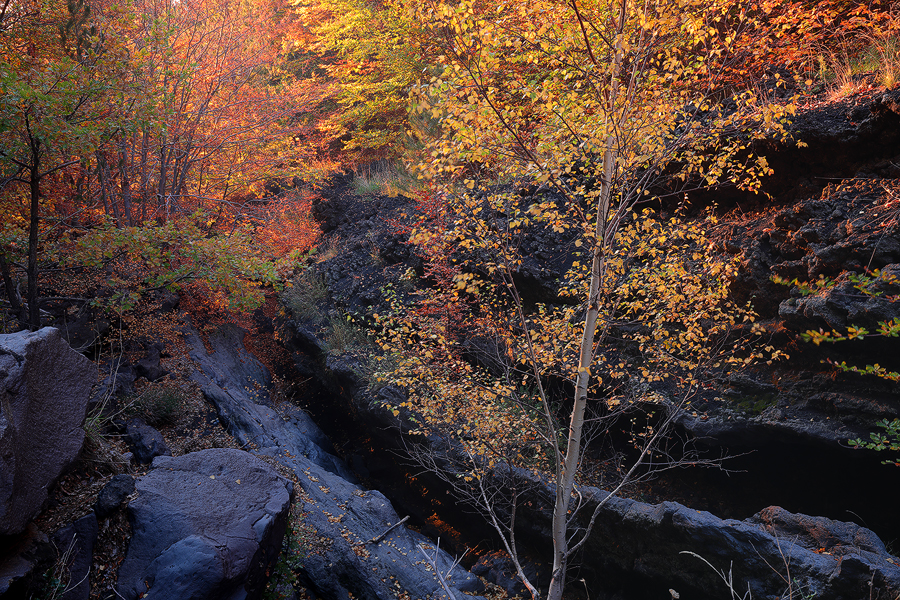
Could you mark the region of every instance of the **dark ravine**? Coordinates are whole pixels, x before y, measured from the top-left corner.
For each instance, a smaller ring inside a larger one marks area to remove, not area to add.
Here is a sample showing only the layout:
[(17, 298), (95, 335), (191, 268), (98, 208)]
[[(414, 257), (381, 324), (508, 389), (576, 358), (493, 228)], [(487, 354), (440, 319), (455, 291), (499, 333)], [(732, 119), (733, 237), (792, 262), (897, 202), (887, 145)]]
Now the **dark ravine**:
[[(476, 594), (484, 589), (479, 580), (460, 567), (451, 568), (453, 558), (422, 535), (403, 526), (392, 528), (381, 543), (370, 542), (399, 522), (401, 518), (383, 494), (360, 486), (343, 461), (330, 452), (331, 442), (305, 412), (292, 405), (282, 406), (279, 412), (261, 403), (268, 388), (264, 383), (269, 377), (267, 370), (243, 348), (242, 331), (232, 326), (222, 326), (208, 338), (211, 354), (195, 333), (187, 337), (191, 355), (200, 368), (195, 376), (205, 395), (215, 405), (221, 420), (237, 439), (251, 448), (254, 454), (271, 458), (291, 470), (297, 481), (297, 497), (305, 526), (314, 531), (317, 538), (302, 560), (298, 574), (302, 583), (321, 598), (355, 597), (387, 600), (394, 597), (395, 589), (407, 590), (412, 598), (422, 598), (439, 592), (439, 583), (431, 572), (421, 567), (420, 544), (436, 555), (438, 567), (451, 578), (452, 588)], [(261, 391), (248, 393), (248, 387)]]
[[(583, 578), (591, 597), (636, 599), (662, 596), (671, 588), (687, 593), (686, 597), (712, 600), (727, 592), (710, 568), (698, 559), (681, 553), (691, 550), (723, 569), (734, 560), (736, 580), (752, 589), (754, 598), (778, 598), (785, 590), (782, 578), (786, 559), (800, 587), (819, 598), (852, 599), (868, 592), (868, 579), (875, 581), (876, 597), (891, 598), (900, 591), (900, 566), (873, 532), (855, 524), (791, 513), (781, 508), (763, 506), (739, 520), (728, 520), (672, 502), (649, 504), (628, 499), (613, 499), (601, 514), (596, 530), (585, 550), (575, 578)], [(339, 412), (341, 434), (349, 443), (357, 436), (365, 442), (356, 447), (353, 464), (398, 506), (418, 518), (420, 526), (433, 527), (432, 511), (438, 513), (445, 537), (449, 529), (457, 532), (459, 547), (477, 545), (482, 553), (498, 547), (486, 524), (452, 501), (440, 481), (416, 469), (416, 482), (411, 484), (403, 467), (404, 444), (418, 442), (402, 440), (402, 422), (377, 407), (378, 399), (368, 393), (353, 357), (336, 357), (320, 351), (322, 399)], [(540, 573), (548, 543), (549, 513), (546, 509), (525, 512), (521, 518), (520, 542)], [(305, 363), (309, 365), (314, 337), (305, 326), (295, 326), (294, 350), (305, 347)], [(549, 507), (551, 492), (545, 485), (535, 481), (531, 499), (533, 507)], [(600, 500), (606, 493), (589, 488), (584, 492)], [(324, 426), (337, 421), (323, 412)], [(763, 497), (768, 487), (759, 490)]]
[[(824, 302), (809, 302), (770, 280), (772, 274), (804, 280), (835, 276), (845, 269), (880, 268), (892, 274), (900, 263), (900, 224), (889, 221), (892, 197), (876, 178), (897, 176), (890, 167), (900, 130), (900, 91), (885, 95), (856, 97), (799, 119), (797, 137), (809, 143), (807, 148), (771, 149), (770, 162), (776, 169), (767, 206), (723, 195), (721, 205), (735, 210), (722, 218), (721, 252), (742, 257), (743, 267), (732, 287), (737, 300), (751, 299), (764, 320), (778, 327), (772, 341), (787, 346), (792, 359), (788, 363), (718, 384), (725, 402), (713, 397), (702, 398), (677, 421), (681, 435), (694, 438), (714, 456), (723, 452), (736, 457), (725, 463), (734, 473), (695, 469), (674, 471), (650, 486), (649, 496), (663, 499), (667, 493), (688, 503), (692, 511), (709, 510), (720, 517), (751, 520), (744, 525), (786, 532), (765, 519), (769, 505), (870, 528), (894, 549), (900, 536), (900, 516), (884, 485), (897, 474), (868, 453), (848, 448), (847, 439), (868, 435), (877, 419), (900, 417), (900, 398), (890, 382), (831, 373), (822, 363), (823, 350), (790, 342), (794, 333), (812, 327), (842, 327), (898, 317), (898, 305), (856, 298), (839, 285)], [(463, 535), (467, 543), (493, 549), (494, 540), (446, 497), (446, 490), (421, 475), (412, 486), (395, 457), (404, 449), (397, 420), (379, 412), (359, 375), (364, 366), (351, 354), (328, 353), (320, 338), (325, 325), (306, 316), (284, 326), (300, 372), (321, 384), (321, 407), (311, 407), (325, 429), (339, 439), (358, 474), (379, 486), (398, 505), (408, 506), (426, 527), (432, 513)], [(366, 315), (386, 308), (380, 287), (397, 283), (400, 272), (421, 267), (389, 222), (411, 205), (404, 198), (353, 197), (345, 180), (338, 178), (315, 208), (326, 234), (342, 242), (340, 257), (314, 265), (313, 271), (327, 285), (328, 298), (319, 302), (318, 313)], [(534, 267), (525, 275), (536, 300), (553, 299), (553, 281), (566, 261), (550, 237), (536, 232), (522, 244), (533, 249)], [(611, 588), (639, 590), (643, 582), (665, 593), (663, 571), (619, 563), (596, 580), (617, 581)], [(895, 340), (868, 342), (872, 355), (835, 347), (838, 357), (859, 364), (897, 356)], [(674, 518), (680, 509), (651, 509), (636, 503), (638, 512), (658, 510), (662, 521)], [(822, 590), (823, 597), (851, 597), (862, 590)], [(708, 582), (683, 588), (695, 594), (712, 593)], [(702, 582), (705, 575), (683, 564), (680, 557), (672, 560)], [(728, 559), (727, 546), (714, 550), (718, 559)], [(885, 579), (883, 590), (893, 589), (892, 574)], [(677, 536), (667, 548), (677, 556)], [(541, 533), (535, 532), (534, 547), (541, 548)], [(761, 595), (777, 593), (761, 584)], [(846, 177), (867, 177), (838, 185)], [(739, 543), (733, 560), (743, 559)], [(900, 291), (887, 286), (888, 295)]]

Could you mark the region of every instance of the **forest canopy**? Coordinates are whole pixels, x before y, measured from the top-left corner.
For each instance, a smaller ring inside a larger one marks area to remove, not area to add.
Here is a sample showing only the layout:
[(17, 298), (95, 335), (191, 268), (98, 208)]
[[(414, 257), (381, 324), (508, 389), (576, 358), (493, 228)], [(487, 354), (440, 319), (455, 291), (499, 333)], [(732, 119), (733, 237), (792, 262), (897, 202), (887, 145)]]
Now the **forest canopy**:
[[(785, 359), (750, 301), (736, 301), (730, 288), (741, 259), (714, 253), (716, 214), (690, 205), (693, 196), (724, 188), (757, 195), (773, 172), (766, 150), (804, 147), (790, 127), (803, 103), (898, 85), (900, 7), (889, 0), (531, 0), (0, 0), (0, 256), (4, 332), (69, 322), (70, 312), (116, 318), (124, 330), (155, 313), (150, 301), (174, 292), (194, 315), (248, 315), (313, 263), (341, 256), (337, 244), (320, 249), (316, 190), (349, 172), (358, 193), (405, 194), (409, 210), (393, 230), (416, 263), (398, 284), (379, 291), (388, 310), (339, 319), (342, 326), (358, 317), (376, 344), (367, 363), (373, 386), (391, 385), (399, 394), (382, 406), (396, 417), (413, 414), (411, 430), (453, 448), (441, 465), (448, 482), (492, 523), (532, 596), (538, 593), (517, 559), (514, 519), (520, 489), (497, 473), (522, 473), (554, 483), (550, 600), (562, 598), (569, 563), (584, 544), (596, 515), (579, 515), (586, 446), (630, 418), (628, 451), (613, 451), (613, 494), (653, 456), (666, 455), (665, 428), (710, 381)], [(544, 266), (532, 256), (536, 238), (563, 254), (553, 292), (525, 297), (523, 289)], [(807, 332), (814, 344), (865, 338), (868, 330)], [(895, 449), (896, 426), (883, 422), (890, 436), (873, 438), (874, 447)], [(841, 368), (896, 380), (897, 372), (843, 364)], [(897, 337), (900, 323), (882, 323), (878, 335)], [(779, 281), (815, 293), (808, 281)]]

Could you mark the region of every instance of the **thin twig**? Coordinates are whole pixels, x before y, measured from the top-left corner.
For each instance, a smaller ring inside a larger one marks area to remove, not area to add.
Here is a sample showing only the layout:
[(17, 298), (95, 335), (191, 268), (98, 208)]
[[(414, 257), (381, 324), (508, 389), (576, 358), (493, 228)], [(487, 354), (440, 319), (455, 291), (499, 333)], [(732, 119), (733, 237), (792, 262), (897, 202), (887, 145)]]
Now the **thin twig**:
[(376, 536), (367, 542), (365, 543), (377, 544), (387, 535), (393, 530), (401, 525), (407, 521), (410, 517), (408, 515), (399, 521), (392, 525), (381, 534)]

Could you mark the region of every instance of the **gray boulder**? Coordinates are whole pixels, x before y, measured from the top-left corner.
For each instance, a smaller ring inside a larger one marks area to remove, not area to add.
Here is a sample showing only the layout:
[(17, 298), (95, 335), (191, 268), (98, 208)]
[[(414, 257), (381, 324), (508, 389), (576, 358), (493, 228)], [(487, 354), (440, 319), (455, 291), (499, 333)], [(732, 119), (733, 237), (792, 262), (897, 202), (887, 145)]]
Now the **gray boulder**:
[(39, 331), (0, 335), (0, 535), (18, 534), (39, 513), (53, 484), (78, 456), (84, 441), (83, 425), (91, 389), (97, 380), (97, 368), (91, 361), (74, 351), (62, 338), (56, 328), (44, 328)]
[(277, 558), (286, 528), (293, 486), (261, 460), (244, 451), (229, 449), (209, 449), (174, 458), (161, 456), (153, 460), (153, 469), (136, 483), (137, 498), (128, 505), (133, 534), (118, 576), (118, 593), (128, 600), (139, 598), (234, 600), (260, 597), (265, 588), (266, 572)]

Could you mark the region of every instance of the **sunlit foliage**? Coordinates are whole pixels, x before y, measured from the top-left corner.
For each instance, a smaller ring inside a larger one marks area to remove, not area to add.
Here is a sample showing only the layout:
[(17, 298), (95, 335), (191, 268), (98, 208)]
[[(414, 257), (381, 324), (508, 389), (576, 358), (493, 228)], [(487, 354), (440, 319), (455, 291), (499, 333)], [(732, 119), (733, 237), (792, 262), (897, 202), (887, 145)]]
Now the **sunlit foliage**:
[(171, 291), (190, 290), (217, 308), (245, 311), (259, 307), (263, 301), (262, 284), (276, 285), (279, 281), (272, 262), (260, 253), (248, 227), (240, 227), (230, 234), (210, 235), (197, 224), (205, 221), (200, 213), (189, 218), (171, 219), (163, 225), (146, 225), (138, 227), (97, 227), (71, 245), (65, 245), (65, 255), (60, 257), (66, 263), (98, 267), (110, 264), (114, 266), (110, 288), (116, 291), (104, 302), (119, 313), (129, 310), (145, 291), (166, 289)]
[[(692, 191), (726, 184), (755, 192), (771, 170), (765, 158), (754, 153), (756, 142), (792, 143), (787, 129), (796, 104), (748, 89), (733, 88), (723, 76), (734, 63), (742, 35), (756, 20), (755, 8), (731, 1), (674, 0), (650, 4), (627, 2), (433, 2), (422, 3), (415, 13), (428, 30), (439, 68), (415, 90), (413, 112), (438, 121), (440, 129), (416, 165), (422, 178), (441, 186), (442, 211), (411, 232), (410, 241), (423, 249), (432, 267), (424, 273), (438, 294), (383, 325), (393, 334), (384, 344), (385, 353), (403, 349), (397, 381), (411, 392), (408, 407), (425, 416), (424, 430), (441, 429), (469, 456), (469, 480), (481, 481), (476, 471), (499, 460), (515, 467), (526, 466), (522, 458), (541, 455), (557, 488), (553, 517), (553, 574), (547, 598), (561, 598), (569, 558), (585, 541), (589, 528), (572, 537), (572, 500), (590, 422), (637, 401), (667, 405), (671, 415), (711, 372), (781, 356), (774, 348), (743, 346), (758, 333), (751, 308), (733, 305), (727, 298), (727, 281), (736, 265), (710, 260), (702, 227), (658, 222), (637, 210), (638, 202), (685, 198)], [(553, 234), (556, 243), (569, 243), (578, 257), (558, 294), (571, 306), (526, 305), (520, 285), (527, 257), (521, 249), (538, 228)], [(484, 492), (473, 501), (489, 515), (516, 563), (513, 527), (499, 526), (494, 504)], [(467, 344), (493, 346), (494, 363), (477, 368), (465, 354)], [(636, 440), (638, 462), (652, 450), (662, 430), (651, 428)], [(670, 377), (680, 381), (664, 393), (654, 385)], [(519, 575), (533, 596), (538, 593), (519, 569)], [(514, 186), (532, 186), (533, 191), (519, 195)]]
[(318, 84), (327, 89), (329, 101), (315, 120), (317, 130), (339, 147), (345, 160), (352, 164), (362, 164), (380, 159), (395, 159), (405, 156), (410, 148), (414, 147), (421, 132), (415, 130), (418, 124), (408, 118), (409, 96), (414, 86), (431, 67), (422, 47), (427, 33), (415, 19), (414, 3), (400, 0), (381, 3), (375, 3), (364, 0), (320, 0), (301, 3), (301, 13), (315, 40), (309, 49), (318, 54), (320, 72), (313, 71), (307, 79), (307, 85)]
[[(251, 290), (227, 281), (225, 270), (234, 269), (233, 278), (272, 283), (260, 267), (228, 261), (278, 260), (283, 273), (314, 245), (316, 234), (306, 203), (286, 199), (258, 202), (274, 179), (289, 180), (301, 163), (314, 153), (301, 144), (303, 126), (294, 119), (298, 104), (315, 101), (316, 91), (300, 87), (286, 63), (301, 37), (292, 5), (278, 0), (187, 0), (180, 2), (141, 0), (121, 5), (98, 0), (65, 3), (19, 2), (3, 4), (0, 74), (3, 92), (0, 104), (0, 208), (5, 226), (0, 253), (6, 295), (21, 324), (40, 326), (38, 275), (59, 248), (65, 248), (68, 233), (88, 228), (76, 254), (90, 266), (107, 259), (109, 249), (120, 249), (129, 259), (120, 265), (130, 273), (133, 264), (174, 272), (173, 278), (158, 272), (132, 290), (129, 277), (121, 276), (117, 293), (127, 297), (164, 284), (175, 285), (185, 274), (158, 263), (158, 244), (169, 245), (183, 263), (203, 261), (186, 279), (214, 304), (242, 310), (253, 303)], [(282, 231), (271, 224), (277, 213), (294, 223)], [(27, 298), (19, 297), (19, 277), (27, 275)], [(183, 237), (170, 238), (176, 226), (184, 226)], [(201, 221), (191, 215), (200, 208), (208, 213)]]

